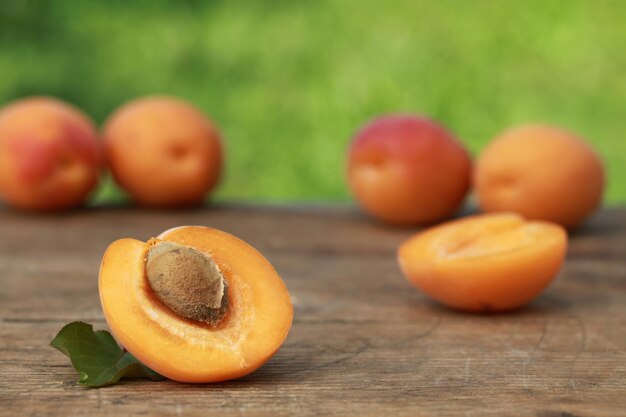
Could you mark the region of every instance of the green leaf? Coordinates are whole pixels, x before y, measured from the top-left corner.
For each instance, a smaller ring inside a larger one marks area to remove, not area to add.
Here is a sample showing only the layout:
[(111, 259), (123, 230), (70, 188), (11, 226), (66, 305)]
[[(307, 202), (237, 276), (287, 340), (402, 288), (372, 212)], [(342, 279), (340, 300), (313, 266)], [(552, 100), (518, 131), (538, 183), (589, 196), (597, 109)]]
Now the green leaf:
[(79, 383), (91, 387), (99, 387), (114, 384), (122, 378), (148, 378), (155, 381), (164, 379), (164, 377), (153, 371), (141, 363), (128, 352), (120, 348), (108, 331), (93, 331), (92, 325), (82, 322), (72, 322), (63, 327), (56, 337), (51, 341), (50, 345), (68, 356), (80, 376)]

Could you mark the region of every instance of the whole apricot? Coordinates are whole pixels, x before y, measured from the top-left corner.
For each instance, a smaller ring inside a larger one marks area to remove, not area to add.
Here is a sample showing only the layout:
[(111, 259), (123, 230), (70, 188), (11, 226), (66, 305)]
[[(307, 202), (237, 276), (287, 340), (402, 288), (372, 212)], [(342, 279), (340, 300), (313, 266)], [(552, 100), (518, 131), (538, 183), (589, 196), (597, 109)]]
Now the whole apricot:
[(427, 224), (451, 216), (458, 210), (464, 199), (470, 184), (471, 162), (468, 153), (452, 134), (438, 124), (426, 118), (409, 115), (390, 115), (378, 118), (363, 127), (355, 136), (350, 147), (348, 161), (348, 182), (354, 196), (365, 211), (383, 221), (396, 224)]
[(166, 97), (149, 97), (131, 101), (120, 108), (107, 120), (104, 130), (104, 138), (105, 150), (111, 172), (117, 183), (124, 189), (141, 205), (153, 207), (173, 207), (191, 205), (200, 203), (206, 194), (214, 188), (219, 179), (222, 167), (222, 146), (220, 136), (214, 124), (198, 109), (183, 101)]
[(247, 375), (261, 366), (277, 351), (287, 336), (293, 319), (293, 307), (285, 284), (270, 263), (249, 244), (223, 231), (199, 226), (185, 226), (168, 230), (147, 242), (126, 238), (111, 243), (103, 258), (99, 278), (99, 292), (105, 318), (114, 336), (129, 352), (143, 363), (160, 374), (176, 381), (201, 383), (222, 381)]
[(48, 97), (30, 97), (11, 103), (0, 110), (0, 197), (13, 207), (30, 210), (49, 211), (64, 209), (76, 206), (82, 203), (98, 183), (102, 159), (102, 151), (92, 121), (78, 109), (60, 100)]
[(588, 144), (573, 133), (556, 127), (543, 125), (528, 125), (509, 130), (495, 138), (480, 155), (475, 165), (474, 178), (475, 189), (479, 204), (483, 211), (488, 212), (509, 211), (518, 213), (527, 218), (554, 222), (568, 228), (573, 228), (581, 224), (601, 203), (605, 178), (603, 163), (600, 158)]
[(567, 234), (561, 226), (547, 222), (529, 221), (512, 212), (471, 216), (439, 225), (416, 234), (401, 245), (398, 251), (398, 261), (404, 274), (412, 284), (443, 304), (456, 309), (480, 312), (492, 312), (510, 310), (523, 306), (543, 291), (557, 275), (564, 261), (567, 245)]

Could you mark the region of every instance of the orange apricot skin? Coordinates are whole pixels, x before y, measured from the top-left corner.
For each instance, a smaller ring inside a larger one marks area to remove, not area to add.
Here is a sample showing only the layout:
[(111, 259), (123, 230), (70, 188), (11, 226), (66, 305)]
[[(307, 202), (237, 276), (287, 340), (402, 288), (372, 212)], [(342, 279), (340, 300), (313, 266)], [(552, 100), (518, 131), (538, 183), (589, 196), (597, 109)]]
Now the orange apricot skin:
[(170, 241), (196, 248), (210, 256), (218, 264), (229, 285), (229, 310), (222, 323), (215, 327), (182, 319), (153, 297), (145, 275), (145, 258), (151, 244), (132, 239), (121, 239), (112, 243), (103, 257), (99, 281), (100, 298), (107, 323), (118, 342), (144, 364), (167, 378), (181, 382), (198, 383), (220, 382), (245, 376), (262, 366), (279, 348), (287, 336), (292, 322), (293, 309), (287, 289), (275, 270), (263, 256), (248, 244), (229, 234), (215, 229), (193, 226), (187, 226), (168, 230), (159, 236), (159, 240)]
[(11, 103), (0, 110), (0, 196), (11, 206), (21, 209), (37, 211), (56, 211), (80, 205), (97, 185), (103, 158), (101, 146), (92, 121), (78, 109), (60, 100), (49, 97), (30, 97)]
[(557, 223), (569, 229), (579, 226), (601, 203), (605, 180), (603, 162), (590, 146), (574, 134), (556, 127), (544, 125), (529, 125), (512, 129), (496, 137), (481, 154), (476, 162), (473, 178), (480, 207), (485, 212), (509, 211), (516, 212), (529, 219), (543, 220)]
[(462, 204), (470, 185), (471, 161), (468, 153), (451, 133), (438, 124), (426, 118), (409, 115), (387, 115), (374, 120), (365, 126), (355, 135), (349, 150), (347, 175), (350, 188), (357, 201), (367, 213), (387, 223), (402, 225), (428, 224), (452, 216)]
[(117, 183), (124, 189), (141, 205), (149, 207), (175, 207), (192, 205), (201, 203), (205, 195), (213, 189), (219, 181), (223, 163), (223, 147), (219, 132), (213, 123), (198, 109), (186, 102), (168, 97), (146, 97), (129, 102), (114, 112), (105, 123), (104, 136), (105, 151), (110, 169)]
[[(456, 239), (461, 246), (468, 235), (463, 231), (474, 229), (484, 229), (484, 233), (491, 233), (490, 229), (508, 222), (515, 225), (526, 223), (521, 217), (510, 213), (499, 214), (471, 216), (439, 225), (417, 234), (406, 241), (399, 247), (397, 258), (401, 269), (407, 279), (416, 287), (443, 304), (454, 309), (472, 312), (497, 312), (513, 310), (525, 305), (543, 291), (557, 275), (564, 261), (567, 248), (567, 233), (560, 225), (543, 222), (531, 222), (532, 227), (539, 228), (541, 236), (534, 243), (514, 249), (508, 248), (479, 256), (447, 258), (436, 255), (442, 251), (441, 243), (454, 246)], [(457, 234), (455, 238), (447, 239), (445, 235)]]

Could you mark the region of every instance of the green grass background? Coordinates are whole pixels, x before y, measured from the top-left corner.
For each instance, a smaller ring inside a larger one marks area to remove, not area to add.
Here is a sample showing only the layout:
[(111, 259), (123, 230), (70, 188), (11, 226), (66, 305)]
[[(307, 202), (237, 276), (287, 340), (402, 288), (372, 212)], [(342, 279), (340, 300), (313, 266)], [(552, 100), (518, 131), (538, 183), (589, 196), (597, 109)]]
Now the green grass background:
[[(344, 180), (345, 153), (352, 133), (366, 120), (386, 112), (420, 112), (440, 121), (459, 136), (475, 155), (493, 135), (515, 124), (538, 121), (562, 125), (586, 137), (607, 160), (609, 180), (606, 200), (612, 203), (626, 203), (626, 1), (475, 0), (401, 1), (347, 0), (327, 1), (78, 1), (14, 0), (0, 2), (0, 104), (30, 94), (52, 94), (78, 105), (101, 123), (111, 111), (128, 99), (145, 94), (167, 94), (187, 99), (204, 109), (221, 128), (227, 145), (227, 171), (216, 197), (221, 200), (288, 201), (318, 200), (341, 201), (349, 199)], [(119, 199), (121, 194), (107, 182), (96, 197), (100, 200)]]

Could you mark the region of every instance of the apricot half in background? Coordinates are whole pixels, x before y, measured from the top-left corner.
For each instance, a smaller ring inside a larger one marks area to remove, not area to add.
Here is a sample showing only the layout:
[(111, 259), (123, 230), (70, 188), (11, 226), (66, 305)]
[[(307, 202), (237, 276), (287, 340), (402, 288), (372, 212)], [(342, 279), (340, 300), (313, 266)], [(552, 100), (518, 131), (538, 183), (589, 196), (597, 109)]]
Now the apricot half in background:
[(401, 269), (411, 283), (435, 299), (453, 308), (470, 311), (505, 311), (523, 306), (543, 291), (556, 276), (564, 260), (567, 246), (567, 234), (561, 226), (546, 222), (528, 221), (516, 214), (479, 215), (445, 223), (417, 234), (401, 245), (398, 252), (398, 259)]
[(100, 297), (105, 317), (112, 332), (121, 345), (148, 367), (171, 379), (183, 382), (215, 382), (241, 377), (257, 369), (275, 353), (286, 338), (292, 322), (293, 310), (287, 289), (272, 265), (255, 249), (243, 241), (227, 233), (214, 229), (195, 226), (185, 226), (168, 230), (156, 238), (145, 242), (133, 239), (119, 239), (110, 245), (103, 258), (99, 281)]

